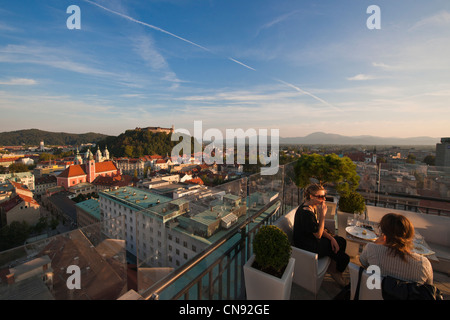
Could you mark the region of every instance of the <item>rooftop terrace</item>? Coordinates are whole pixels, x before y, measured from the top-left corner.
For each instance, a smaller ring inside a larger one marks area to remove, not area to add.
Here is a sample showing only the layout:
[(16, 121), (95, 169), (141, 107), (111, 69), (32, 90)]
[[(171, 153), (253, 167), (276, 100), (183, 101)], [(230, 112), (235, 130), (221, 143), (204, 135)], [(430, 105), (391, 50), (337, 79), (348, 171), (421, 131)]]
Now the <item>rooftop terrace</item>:
[[(25, 294), (30, 291), (28, 298), (36, 299), (36, 292), (42, 292), (42, 299), (117, 299), (176, 300), (180, 299), (193, 300), (236, 300), (245, 299), (245, 287), (243, 279), (242, 267), (252, 253), (252, 240), (256, 232), (262, 225), (275, 223), (276, 219), (294, 209), (302, 200), (302, 191), (295, 186), (292, 179), (293, 169), (292, 165), (281, 166), (278, 174), (271, 176), (265, 176), (258, 174), (225, 184), (213, 189), (208, 197), (202, 198), (197, 195), (187, 196), (176, 200), (164, 199), (159, 194), (156, 199), (147, 192), (129, 187), (104, 193), (107, 196), (128, 203), (130, 199), (134, 200), (133, 208), (144, 214), (155, 214), (163, 216), (177, 209), (169, 208), (171, 202), (175, 201), (180, 207), (188, 201), (191, 210), (198, 215), (197, 220), (217, 218), (219, 213), (224, 218), (236, 204), (244, 206), (245, 212), (235, 223), (208, 238), (204, 238), (206, 247), (177, 268), (165, 266), (149, 268), (145, 261), (137, 260), (134, 267), (126, 263), (125, 235), (120, 227), (123, 223), (119, 218), (112, 223), (118, 226), (116, 235), (106, 237), (103, 231), (103, 222), (64, 234), (0, 253), (0, 299), (7, 299), (17, 297), (18, 287)], [(448, 300), (450, 292), (450, 268), (445, 269), (450, 260), (444, 255), (450, 253), (450, 247), (444, 244), (440, 264), (433, 265), (435, 283)], [(11, 274), (25, 265), (47, 255), (51, 261), (48, 267), (38, 267), (25, 279), (15, 279)], [(65, 285), (69, 275), (66, 271), (69, 265), (78, 265), (81, 269), (81, 284), (85, 290), (81, 293), (75, 293)], [(327, 274), (316, 299), (321, 300), (331, 300), (341, 289)], [(314, 295), (294, 284), (290, 298), (294, 300), (314, 299)], [(422, 210), (418, 207), (403, 207), (395, 210), (402, 211), (406, 214), (412, 214), (411, 210)], [(421, 230), (438, 230), (440, 226), (424, 224)], [(441, 216), (432, 215), (441, 219), (450, 219), (443, 210)], [(36, 276), (45, 286), (36, 287)], [(422, 212), (413, 212), (423, 218), (430, 216)], [(358, 263), (357, 254), (352, 254), (352, 261)], [(221, 199), (209, 197), (217, 194), (222, 195)], [(330, 205), (335, 211), (336, 203)], [(31, 288), (28, 292), (23, 286)], [(154, 258), (158, 258), (157, 251)]]

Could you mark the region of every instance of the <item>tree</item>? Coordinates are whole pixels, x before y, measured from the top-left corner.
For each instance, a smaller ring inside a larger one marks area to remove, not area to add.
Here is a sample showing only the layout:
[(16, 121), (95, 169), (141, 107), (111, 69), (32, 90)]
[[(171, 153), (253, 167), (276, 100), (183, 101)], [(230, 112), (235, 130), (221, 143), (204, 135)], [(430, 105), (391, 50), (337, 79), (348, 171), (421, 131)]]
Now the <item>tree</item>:
[(129, 145), (126, 145), (124, 150), (125, 156), (130, 157), (134, 156), (133, 155), (133, 146)]
[(408, 154), (407, 158), (405, 162), (411, 164), (415, 164), (416, 156), (412, 154)]
[(435, 156), (431, 155), (427, 155), (423, 160), (424, 163), (428, 165), (434, 166), (435, 164)]
[(20, 163), (14, 163), (9, 166), (9, 171), (14, 173), (23, 172), (28, 172), (29, 170), (28, 166), (26, 164)]
[(350, 158), (346, 157), (341, 158), (335, 154), (329, 154), (324, 156), (317, 154), (305, 154), (299, 159), (294, 166), (295, 178), (295, 182), (298, 187), (304, 188), (312, 182), (311, 179), (315, 179), (319, 183), (323, 185), (329, 184), (334, 186), (340, 194), (347, 194), (352, 191), (355, 191), (359, 184), (360, 177), (357, 174), (355, 165)]
[(23, 245), (24, 241), (28, 238), (31, 230), (31, 227), (24, 221), (21, 222), (15, 221), (10, 224), (0, 229), (0, 251), (8, 250), (8, 249), (22, 245)]

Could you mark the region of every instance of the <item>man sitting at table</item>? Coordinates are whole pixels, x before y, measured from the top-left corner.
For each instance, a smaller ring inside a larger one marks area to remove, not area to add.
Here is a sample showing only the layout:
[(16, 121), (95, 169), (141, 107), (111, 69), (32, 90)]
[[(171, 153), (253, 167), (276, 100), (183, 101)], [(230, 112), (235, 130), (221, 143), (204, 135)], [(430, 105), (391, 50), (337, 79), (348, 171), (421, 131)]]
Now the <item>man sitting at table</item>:
[(381, 276), (390, 276), (401, 280), (413, 282), (433, 284), (433, 272), (431, 264), (427, 258), (412, 251), (414, 234), (414, 228), (409, 219), (402, 215), (392, 213), (388, 213), (380, 220), (380, 226), (381, 236), (373, 243), (368, 243), (364, 248), (360, 256), (361, 265), (366, 268), (371, 265), (375, 265), (379, 267), (381, 272)]
[(345, 253), (346, 247), (346, 240), (339, 236), (333, 236), (330, 232), (325, 229), (325, 218), (327, 210), (326, 201), (326, 191), (323, 186), (316, 184), (312, 184), (305, 189), (305, 197), (306, 199), (302, 205), (300, 205), (295, 214), (293, 230), (293, 241), (295, 246), (301, 249), (316, 253), (318, 254), (319, 258), (326, 256), (330, 257), (332, 261), (331, 267), (329, 271), (333, 279), (341, 286), (345, 286), (345, 281), (342, 275), (346, 268), (350, 260), (349, 256)]

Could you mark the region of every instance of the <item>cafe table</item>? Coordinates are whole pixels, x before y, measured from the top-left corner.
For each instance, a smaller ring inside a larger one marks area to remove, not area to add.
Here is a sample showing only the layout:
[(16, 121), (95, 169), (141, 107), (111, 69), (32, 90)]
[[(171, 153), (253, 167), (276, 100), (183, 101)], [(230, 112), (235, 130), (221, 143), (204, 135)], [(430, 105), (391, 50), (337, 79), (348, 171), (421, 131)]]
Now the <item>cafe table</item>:
[[(348, 241), (354, 242), (360, 245), (360, 252), (366, 243), (374, 242), (378, 238), (380, 233), (378, 224), (377, 222), (361, 219), (356, 219), (349, 216), (347, 219), (347, 226), (345, 229), (345, 239)], [(423, 236), (415, 229), (415, 236), (413, 242), (413, 252), (414, 252), (427, 257), (430, 260), (434, 261), (439, 262), (439, 260), (426, 242)]]

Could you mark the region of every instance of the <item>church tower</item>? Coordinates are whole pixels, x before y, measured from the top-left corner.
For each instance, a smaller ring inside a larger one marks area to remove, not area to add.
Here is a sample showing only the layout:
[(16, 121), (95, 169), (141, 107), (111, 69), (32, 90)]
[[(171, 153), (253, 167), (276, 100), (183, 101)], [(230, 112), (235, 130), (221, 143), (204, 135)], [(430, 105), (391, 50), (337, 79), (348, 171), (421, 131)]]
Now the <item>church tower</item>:
[(102, 162), (103, 160), (102, 154), (99, 148), (99, 146), (96, 153), (96, 161), (98, 162)]
[(108, 152), (107, 146), (105, 146), (105, 150), (103, 152), (103, 159), (105, 160), (109, 160), (110, 155), (109, 154), (109, 150)]
[(86, 178), (87, 182), (91, 183), (91, 182), (95, 180), (95, 162), (94, 157), (90, 149), (88, 149), (85, 159), (85, 169), (87, 177)]
[(74, 158), (74, 164), (77, 165), (81, 165), (83, 162), (82, 156), (80, 155), (78, 147), (77, 146), (76, 155)]

